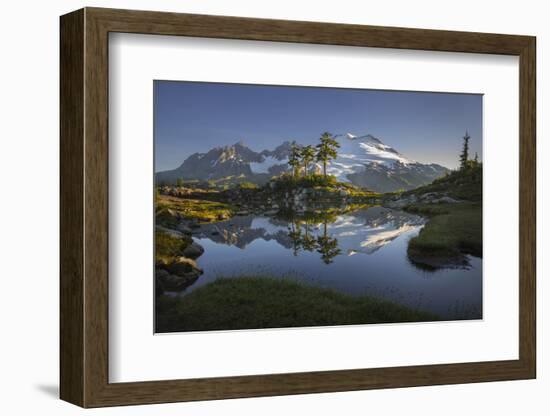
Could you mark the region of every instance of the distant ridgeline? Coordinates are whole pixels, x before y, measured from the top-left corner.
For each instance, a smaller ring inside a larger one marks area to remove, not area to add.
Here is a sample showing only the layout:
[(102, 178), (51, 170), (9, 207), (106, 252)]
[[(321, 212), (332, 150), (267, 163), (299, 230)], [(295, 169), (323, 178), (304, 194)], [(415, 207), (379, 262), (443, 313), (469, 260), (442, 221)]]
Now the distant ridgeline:
[[(337, 151), (337, 157), (327, 162), (327, 173), (334, 176), (341, 182), (346, 182), (378, 192), (392, 192), (412, 189), (428, 184), (450, 171), (439, 164), (424, 164), (408, 159), (393, 148), (384, 144), (377, 138), (371, 135), (357, 136), (349, 134), (336, 136), (340, 145)], [(178, 180), (193, 181), (208, 181), (213, 184), (220, 185), (247, 182), (258, 184), (265, 184), (273, 177), (292, 170), (289, 161), (294, 143), (286, 141), (273, 150), (253, 151), (241, 141), (232, 145), (214, 148), (205, 153), (196, 153), (190, 156), (176, 169), (156, 173), (156, 185), (174, 185)], [(322, 169), (321, 163), (311, 163), (310, 172), (320, 173)]]

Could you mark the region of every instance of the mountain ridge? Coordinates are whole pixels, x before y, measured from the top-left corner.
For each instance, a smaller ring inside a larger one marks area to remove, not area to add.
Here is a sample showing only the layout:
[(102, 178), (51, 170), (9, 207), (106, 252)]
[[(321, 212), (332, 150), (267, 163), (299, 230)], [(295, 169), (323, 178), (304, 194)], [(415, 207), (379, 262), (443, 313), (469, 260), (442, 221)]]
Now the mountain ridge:
[[(427, 184), (449, 172), (449, 169), (435, 163), (425, 164), (409, 159), (392, 147), (385, 144), (378, 138), (370, 134), (359, 136), (349, 133), (334, 136), (340, 144), (337, 158), (327, 163), (327, 173), (336, 176), (339, 181), (347, 182), (379, 192), (392, 192), (400, 190), (409, 190)], [(250, 148), (241, 140), (231, 145), (219, 146), (202, 153), (194, 153), (184, 160), (178, 168), (155, 173), (156, 184), (172, 184), (179, 178), (186, 180), (217, 180), (225, 178), (244, 178), (261, 184), (267, 182), (272, 177), (289, 171), (288, 160), (293, 142), (286, 140), (272, 150), (267, 149), (257, 152)], [(314, 170), (319, 171), (319, 165), (314, 165)]]

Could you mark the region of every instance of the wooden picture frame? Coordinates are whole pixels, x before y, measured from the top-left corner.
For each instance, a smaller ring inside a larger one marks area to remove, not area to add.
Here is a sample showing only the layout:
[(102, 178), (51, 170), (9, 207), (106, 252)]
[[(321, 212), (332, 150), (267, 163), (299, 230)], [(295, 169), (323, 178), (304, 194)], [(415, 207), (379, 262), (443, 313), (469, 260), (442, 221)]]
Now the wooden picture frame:
[[(83, 407), (92, 407), (342, 391), (536, 378), (535, 279), (536, 225), (535, 139), (536, 119), (535, 64), (536, 42), (534, 37), (524, 36), (306, 22), (92, 8), (86, 8), (62, 16), (60, 21), (61, 39), (61, 83), (60, 100), (61, 159), (60, 356), (60, 395), (62, 399)], [(109, 383), (108, 370), (108, 36), (110, 32), (340, 45), (473, 53), (513, 55), (519, 57), (520, 172), (519, 360), (514, 360), (348, 370), (124, 383)]]

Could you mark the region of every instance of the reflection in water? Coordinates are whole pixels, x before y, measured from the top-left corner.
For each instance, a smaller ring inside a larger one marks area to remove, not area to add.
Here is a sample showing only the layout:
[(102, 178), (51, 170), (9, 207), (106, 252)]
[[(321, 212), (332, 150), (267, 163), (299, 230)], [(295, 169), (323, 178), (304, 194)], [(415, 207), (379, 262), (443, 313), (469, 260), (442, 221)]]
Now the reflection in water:
[(342, 215), (318, 214), (309, 213), (298, 215), (290, 214), (274, 218), (251, 215), (247, 216), (235, 217), (230, 220), (202, 226), (195, 236), (201, 239), (208, 239), (214, 242), (238, 247), (244, 249), (255, 240), (276, 241), (282, 246), (291, 250), (295, 256), (304, 251), (321, 253), (326, 264), (332, 263), (332, 258), (344, 252), (349, 255), (360, 253), (371, 254), (408, 231), (415, 230), (425, 222), (424, 218), (404, 212), (380, 207), (373, 207)]
[(408, 261), (406, 254), (408, 240), (416, 235), (425, 222), (424, 218), (401, 211), (380, 207), (372, 207), (340, 215), (334, 214), (310, 214), (294, 215), (290, 213), (276, 217), (260, 216), (238, 216), (226, 221), (201, 226), (194, 236), (205, 249), (204, 255), (197, 260), (204, 273), (195, 283), (184, 291), (183, 295), (222, 276), (226, 277), (248, 275), (289, 276), (353, 295), (369, 294), (384, 297), (411, 306), (429, 310), (447, 318), (481, 318), (481, 259), (470, 258), (471, 267), (467, 269), (449, 269), (430, 272), (419, 270)]

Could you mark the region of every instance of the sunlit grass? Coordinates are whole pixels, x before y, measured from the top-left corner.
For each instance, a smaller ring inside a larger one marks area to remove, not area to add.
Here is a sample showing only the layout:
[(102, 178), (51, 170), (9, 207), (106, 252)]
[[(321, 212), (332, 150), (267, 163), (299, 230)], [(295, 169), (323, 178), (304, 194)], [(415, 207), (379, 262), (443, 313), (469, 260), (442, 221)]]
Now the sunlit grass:
[(168, 210), (179, 215), (185, 219), (195, 219), (199, 222), (210, 222), (226, 218), (233, 216), (234, 208), (228, 204), (221, 202), (198, 199), (178, 198), (161, 195), (158, 199), (156, 208), (157, 214), (157, 221), (165, 221), (165, 218), (173, 217)]

